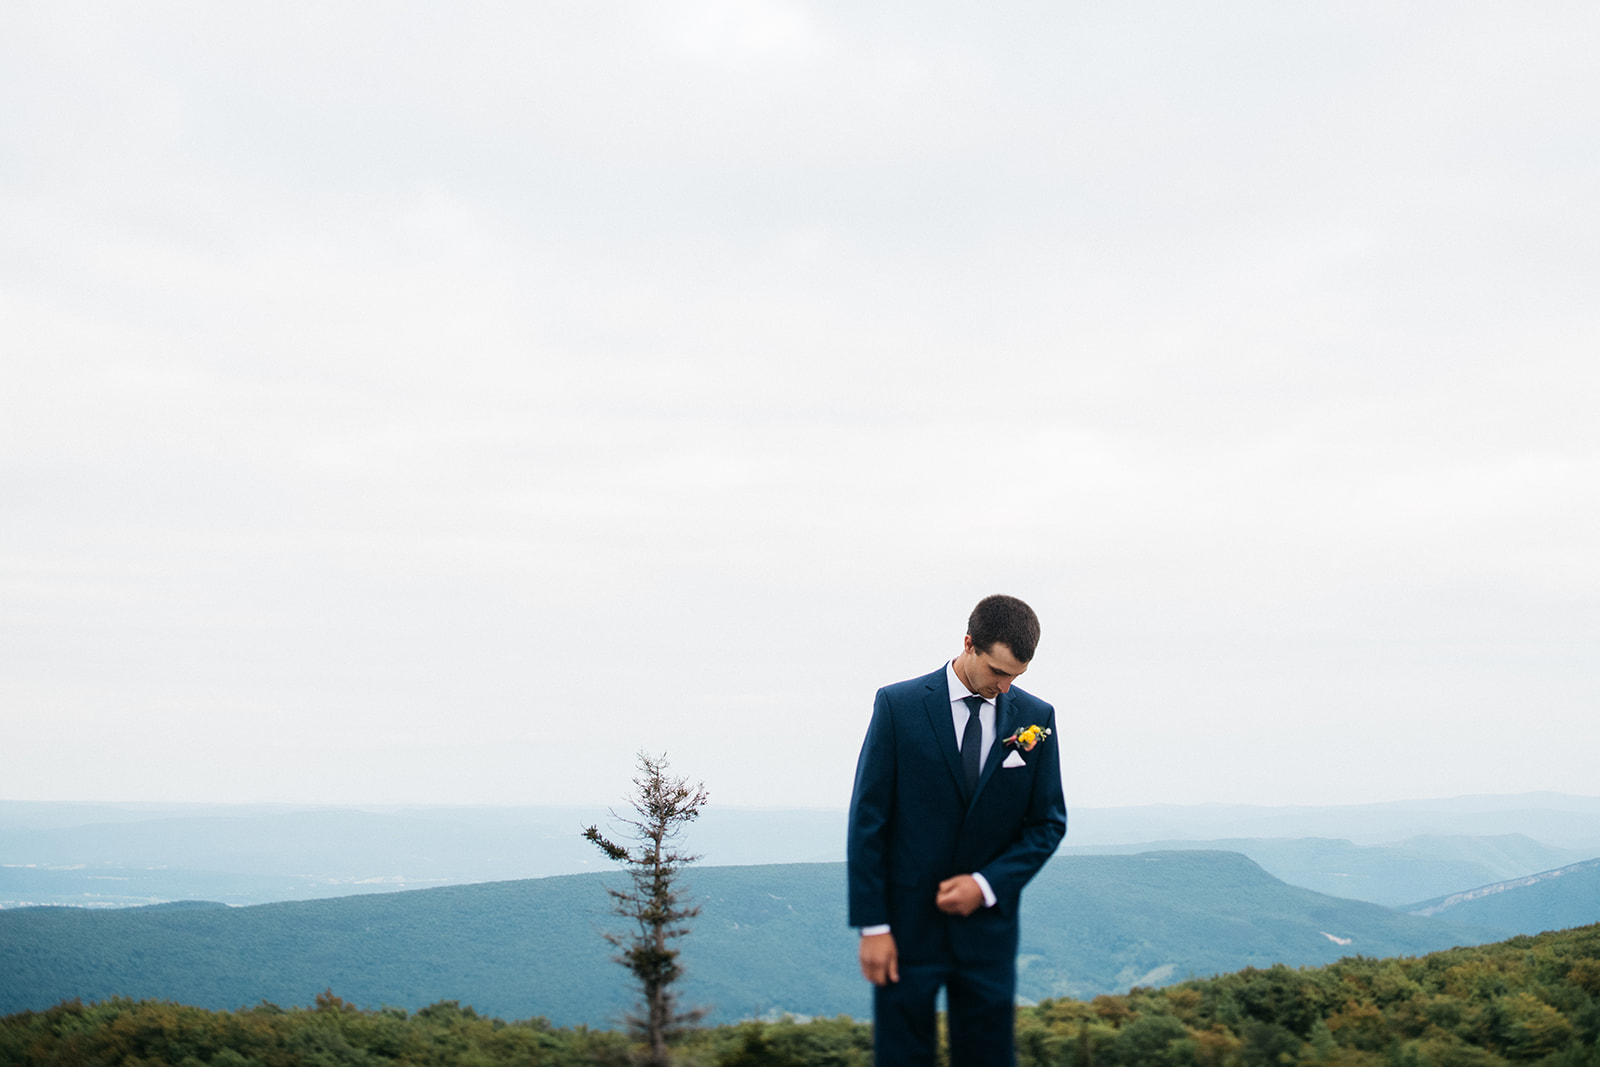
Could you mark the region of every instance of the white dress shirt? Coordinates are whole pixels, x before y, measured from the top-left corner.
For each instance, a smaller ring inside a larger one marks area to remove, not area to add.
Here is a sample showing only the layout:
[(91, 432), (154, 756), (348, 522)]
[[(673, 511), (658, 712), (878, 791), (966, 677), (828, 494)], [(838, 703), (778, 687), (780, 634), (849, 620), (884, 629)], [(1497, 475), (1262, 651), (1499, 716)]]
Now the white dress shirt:
[[(959, 679), (952, 662), (947, 663), (946, 673), (953, 724), (958, 752), (961, 747), (967, 723), (971, 713), (965, 698), (976, 695)], [(993, 700), (985, 698), (978, 711), (981, 729), (980, 768), (984, 765), (996, 739), (996, 706)], [(985, 907), (993, 907), (998, 899), (987, 880), (981, 873), (972, 872), (971, 876), (980, 888)], [(860, 931), (862, 937), (892, 932), (888, 924), (864, 927)]]
[[(952, 662), (947, 665), (946, 673), (953, 722), (958, 751), (961, 747), (967, 723), (971, 713), (965, 698), (978, 695), (969, 690), (956, 673)], [(983, 768), (996, 737), (996, 705), (993, 700), (985, 699), (978, 712), (981, 726), (981, 742), (979, 768)]]

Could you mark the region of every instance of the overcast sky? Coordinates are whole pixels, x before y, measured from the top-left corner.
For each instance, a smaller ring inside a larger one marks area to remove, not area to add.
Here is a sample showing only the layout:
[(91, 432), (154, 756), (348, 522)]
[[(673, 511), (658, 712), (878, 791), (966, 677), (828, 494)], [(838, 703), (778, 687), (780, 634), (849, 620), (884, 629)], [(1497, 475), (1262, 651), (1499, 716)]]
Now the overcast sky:
[(1005, 591), (1035, 605), (1045, 634), (1023, 686), (1056, 704), (1069, 806), (1178, 802), (1330, 803), (1544, 789), (1600, 795), (1600, 64), (1600, 9), (1589, 3), (784, 3), (318, 3), (8, 3), (0, 17), (0, 799), (543, 804), (618, 800), (642, 746), (708, 784), (714, 804), (843, 807), (875, 687), (934, 669), (957, 650), (972, 602)]

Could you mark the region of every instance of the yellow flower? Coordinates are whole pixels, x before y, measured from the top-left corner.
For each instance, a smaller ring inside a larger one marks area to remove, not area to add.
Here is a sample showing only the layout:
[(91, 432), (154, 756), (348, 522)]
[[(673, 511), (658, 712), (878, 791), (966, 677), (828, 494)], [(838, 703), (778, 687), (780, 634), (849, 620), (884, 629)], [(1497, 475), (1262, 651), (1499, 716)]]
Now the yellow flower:
[(1042, 740), (1050, 735), (1051, 731), (1036, 724), (1033, 724), (1016, 732), (1005, 741), (1009, 745), (1014, 745), (1025, 751), (1030, 751)]

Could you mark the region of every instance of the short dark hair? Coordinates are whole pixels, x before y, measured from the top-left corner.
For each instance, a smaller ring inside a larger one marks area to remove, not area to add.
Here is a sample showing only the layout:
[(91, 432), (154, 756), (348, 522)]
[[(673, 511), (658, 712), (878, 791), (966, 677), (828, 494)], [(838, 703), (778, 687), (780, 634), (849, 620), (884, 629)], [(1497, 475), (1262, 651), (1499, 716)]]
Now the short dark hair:
[(1023, 601), (1015, 597), (997, 594), (985, 598), (978, 603), (969, 617), (967, 633), (977, 651), (988, 652), (995, 643), (1004, 643), (1019, 662), (1026, 663), (1032, 660), (1040, 634), (1040, 624), (1034, 611)]

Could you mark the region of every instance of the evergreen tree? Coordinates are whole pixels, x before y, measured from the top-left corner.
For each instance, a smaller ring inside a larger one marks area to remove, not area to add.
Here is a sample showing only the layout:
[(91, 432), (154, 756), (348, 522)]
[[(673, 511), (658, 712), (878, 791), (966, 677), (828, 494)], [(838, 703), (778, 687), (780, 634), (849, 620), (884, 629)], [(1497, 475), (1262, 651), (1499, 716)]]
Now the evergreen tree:
[(582, 832), (610, 859), (623, 865), (630, 877), (631, 888), (609, 890), (616, 914), (634, 921), (634, 929), (626, 934), (606, 933), (606, 940), (621, 952), (614, 958), (631, 972), (641, 987), (643, 1012), (627, 1019), (649, 1046), (646, 1062), (653, 1067), (665, 1067), (669, 1062), (667, 1041), (703, 1016), (705, 1009), (680, 1010), (672, 985), (683, 974), (673, 941), (689, 933), (688, 921), (700, 912), (676, 882), (685, 867), (700, 858), (677, 850), (677, 841), (685, 825), (698, 817), (708, 798), (703, 784), (669, 776), (666, 756), (653, 757), (642, 751), (638, 755), (639, 771), (629, 801), (637, 817), (625, 818), (612, 811), (612, 817), (629, 828), (633, 849), (613, 842), (592, 825)]

